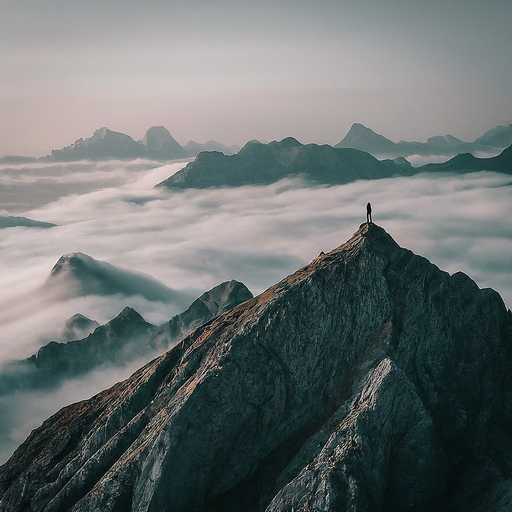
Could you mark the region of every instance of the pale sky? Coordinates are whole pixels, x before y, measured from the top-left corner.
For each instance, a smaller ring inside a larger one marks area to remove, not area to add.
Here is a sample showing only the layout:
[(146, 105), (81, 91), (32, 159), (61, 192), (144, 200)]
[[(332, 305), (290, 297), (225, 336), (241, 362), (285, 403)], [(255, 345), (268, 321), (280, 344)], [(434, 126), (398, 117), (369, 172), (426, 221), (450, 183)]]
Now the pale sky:
[(508, 0), (412, 0), (264, 1), (86, 0), (0, 0), (0, 155), (15, 154), (41, 156), (69, 144), (103, 126), (141, 139), (149, 126), (164, 125), (179, 142), (217, 140), (226, 144), (243, 144), (254, 137), (265, 142), (294, 135), (299, 141), (336, 144), (356, 121), (394, 140), (425, 140), (429, 136), (450, 134), (470, 142), (495, 125), (512, 123), (512, 2)]

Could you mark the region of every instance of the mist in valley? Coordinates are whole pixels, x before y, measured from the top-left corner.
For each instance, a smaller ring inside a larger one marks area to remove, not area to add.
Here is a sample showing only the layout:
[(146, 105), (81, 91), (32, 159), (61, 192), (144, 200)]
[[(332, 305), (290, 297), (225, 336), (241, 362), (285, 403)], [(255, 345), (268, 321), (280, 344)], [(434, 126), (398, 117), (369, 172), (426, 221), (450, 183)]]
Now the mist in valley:
[[(448, 272), (465, 271), (481, 287), (492, 287), (500, 293), (508, 307), (512, 302), (512, 233), (511, 176), (488, 172), (459, 175), (422, 174), (409, 177), (357, 182), (342, 186), (310, 187), (299, 179), (286, 179), (268, 186), (173, 191), (153, 187), (183, 167), (186, 162), (163, 164), (146, 161), (108, 161), (65, 164), (4, 165), (0, 170), (0, 215), (17, 215), (57, 225), (48, 229), (17, 227), (0, 229), (0, 284), (3, 292), (0, 301), (0, 363), (26, 358), (60, 335), (66, 320), (78, 312), (102, 324), (114, 318), (126, 305), (134, 308), (149, 322), (159, 325), (185, 309), (184, 305), (221, 282), (233, 279), (241, 281), (256, 295), (313, 259), (322, 251), (327, 252), (348, 240), (365, 220), (365, 203), (372, 202), (374, 222), (383, 227), (399, 244), (427, 258)], [(59, 257), (70, 252), (80, 252), (120, 268), (150, 275), (177, 293), (183, 302), (152, 301), (140, 295), (84, 295), (63, 300), (62, 295), (43, 286)], [(32, 429), (65, 404), (87, 398), (127, 376), (147, 360), (140, 360), (123, 368), (103, 368), (73, 381), (68, 381), (53, 391), (19, 392), (0, 399), (3, 410), (1, 456), (4, 461)], [(17, 201), (23, 194), (25, 210)]]

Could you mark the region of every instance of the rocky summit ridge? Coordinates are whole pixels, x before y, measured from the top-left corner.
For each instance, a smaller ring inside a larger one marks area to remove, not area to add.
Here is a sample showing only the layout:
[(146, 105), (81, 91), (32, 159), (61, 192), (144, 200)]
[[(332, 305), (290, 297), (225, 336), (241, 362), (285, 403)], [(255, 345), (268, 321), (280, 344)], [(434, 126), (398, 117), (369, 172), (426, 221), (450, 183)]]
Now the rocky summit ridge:
[(0, 469), (0, 510), (5, 511), (251, 511), (505, 511), (512, 498), (512, 373), (512, 315), (496, 292), (480, 288), (462, 272), (450, 276), (425, 259), (400, 246), (378, 225), (364, 223), (350, 241), (311, 263), (259, 295), (200, 327), (175, 347), (122, 382), (86, 401), (68, 406), (42, 424)]

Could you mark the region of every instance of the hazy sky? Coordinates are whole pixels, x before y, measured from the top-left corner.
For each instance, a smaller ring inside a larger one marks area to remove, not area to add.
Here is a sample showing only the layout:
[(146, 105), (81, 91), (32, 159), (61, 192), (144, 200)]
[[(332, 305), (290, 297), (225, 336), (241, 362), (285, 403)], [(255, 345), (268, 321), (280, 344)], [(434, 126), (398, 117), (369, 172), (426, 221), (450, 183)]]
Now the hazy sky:
[(69, 144), (103, 126), (141, 138), (151, 125), (165, 125), (180, 143), (213, 139), (229, 144), (244, 144), (248, 139), (273, 140), (295, 135), (301, 142), (338, 143), (354, 122), (360, 122), (394, 140), (424, 140), (430, 135), (450, 133), (469, 142), (496, 125), (512, 123), (512, 2), (508, 0), (406, 0), (269, 1), (84, 0), (0, 0), (0, 154), (42, 155)]

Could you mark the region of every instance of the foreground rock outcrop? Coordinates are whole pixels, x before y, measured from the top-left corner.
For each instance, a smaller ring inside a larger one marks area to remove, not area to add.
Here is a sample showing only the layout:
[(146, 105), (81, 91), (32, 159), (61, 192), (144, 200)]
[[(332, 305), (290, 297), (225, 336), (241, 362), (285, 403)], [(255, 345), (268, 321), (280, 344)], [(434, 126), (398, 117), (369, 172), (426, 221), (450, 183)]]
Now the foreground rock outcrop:
[(64, 408), (31, 434), (0, 471), (0, 510), (61, 511), (309, 511), (474, 511), (505, 510), (512, 499), (512, 445), (512, 315), (496, 292), (480, 289), (463, 273), (448, 275), (423, 258), (399, 247), (380, 226), (364, 224), (349, 242), (317, 259), (254, 299), (249, 300), (196, 330), (170, 351), (141, 368), (133, 376), (90, 399)]

